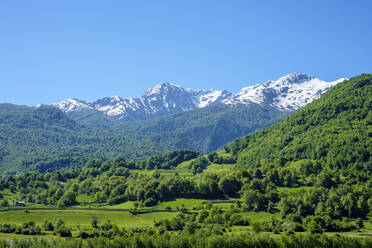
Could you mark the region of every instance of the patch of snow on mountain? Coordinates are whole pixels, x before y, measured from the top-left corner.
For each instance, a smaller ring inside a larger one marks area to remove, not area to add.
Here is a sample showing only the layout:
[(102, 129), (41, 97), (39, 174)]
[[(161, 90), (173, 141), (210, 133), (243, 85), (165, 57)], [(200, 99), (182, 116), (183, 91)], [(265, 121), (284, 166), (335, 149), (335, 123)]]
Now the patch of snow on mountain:
[(318, 98), (336, 84), (345, 80), (343, 78), (333, 82), (326, 82), (314, 77), (311, 77), (307, 75), (298, 73), (294, 73), (282, 77), (275, 81), (268, 81), (260, 85), (260, 84), (243, 88), (229, 100), (225, 101), (226, 104), (246, 104), (252, 102), (263, 105), (268, 105), (277, 108), (282, 111), (292, 111), (304, 107), (305, 105)]
[(97, 110), (101, 112), (102, 112), (108, 116), (112, 117), (113, 116), (117, 116), (122, 114), (125, 113), (126, 109), (123, 103), (123, 99), (117, 96), (112, 96), (114, 97), (109, 97), (103, 98), (92, 103), (91, 105)]
[(295, 83), (287, 82), (285, 81), (277, 86), (275, 88), (277, 95), (274, 100), (272, 104), (274, 106), (281, 110), (295, 110), (299, 109), (303, 107), (314, 100), (318, 98), (332, 87), (338, 83), (343, 81), (343, 79), (338, 80), (333, 82), (326, 82), (321, 80), (317, 78), (310, 78), (309, 80), (305, 80)]
[(231, 93), (230, 93), (226, 91), (216, 90), (211, 89), (209, 90), (203, 90), (196, 92), (195, 97), (195, 103), (198, 108), (203, 108), (211, 104), (221, 102), (221, 101), (230, 97), (231, 97)]
[(93, 108), (89, 106), (89, 104), (83, 101), (76, 99), (67, 99), (67, 100), (57, 103), (51, 104), (51, 105), (56, 107), (67, 113), (72, 112), (79, 112), (87, 110), (93, 110)]
[(240, 91), (231, 98), (225, 101), (226, 104), (235, 104), (240, 103), (244, 104), (252, 102), (254, 102), (258, 104), (262, 104), (264, 97), (264, 89), (263, 85), (256, 85), (254, 86), (250, 86), (242, 88)]

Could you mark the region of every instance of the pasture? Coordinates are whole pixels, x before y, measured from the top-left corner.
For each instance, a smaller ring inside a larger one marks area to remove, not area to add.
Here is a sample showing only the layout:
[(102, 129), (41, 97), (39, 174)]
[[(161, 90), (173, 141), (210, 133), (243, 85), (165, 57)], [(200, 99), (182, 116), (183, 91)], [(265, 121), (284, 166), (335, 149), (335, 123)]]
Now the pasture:
[(152, 225), (156, 219), (156, 221), (172, 218), (178, 214), (173, 212), (150, 213), (134, 215), (126, 211), (111, 211), (107, 209), (97, 210), (32, 210), (32, 209), (27, 212), (23, 210), (5, 211), (0, 211), (0, 223), (6, 223), (20, 225), (31, 220), (37, 224), (41, 225), (46, 221), (50, 221), (54, 223), (59, 218), (63, 220), (66, 224), (66, 226), (75, 229), (78, 225), (83, 229), (91, 229), (92, 216), (97, 216), (98, 222), (100, 225), (109, 221), (121, 228), (142, 227)]

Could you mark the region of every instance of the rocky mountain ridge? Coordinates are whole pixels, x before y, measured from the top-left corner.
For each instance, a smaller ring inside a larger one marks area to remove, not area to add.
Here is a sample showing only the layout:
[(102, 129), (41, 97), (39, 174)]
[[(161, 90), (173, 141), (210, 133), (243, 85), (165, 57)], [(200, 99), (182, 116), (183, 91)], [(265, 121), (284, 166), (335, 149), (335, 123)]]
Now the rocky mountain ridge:
[(314, 77), (299, 73), (293, 73), (280, 78), (275, 81), (268, 81), (263, 84), (259, 84), (242, 88), (236, 95), (224, 90), (207, 89), (199, 90), (185, 88), (168, 82), (159, 84), (156, 86), (145, 91), (142, 96), (135, 98), (124, 98), (117, 96), (103, 98), (93, 102), (87, 102), (77, 99), (69, 99), (52, 105), (71, 115), (78, 115), (79, 113), (96, 112), (102, 113), (110, 119), (123, 120), (141, 120), (152, 119), (161, 116), (165, 116), (199, 108), (203, 108), (215, 104), (238, 105), (244, 105), (255, 103), (260, 105), (273, 107), (284, 112), (290, 112), (301, 108), (313, 100), (318, 98), (324, 93), (328, 91), (331, 87), (344, 80), (343, 78), (332, 82), (326, 82)]

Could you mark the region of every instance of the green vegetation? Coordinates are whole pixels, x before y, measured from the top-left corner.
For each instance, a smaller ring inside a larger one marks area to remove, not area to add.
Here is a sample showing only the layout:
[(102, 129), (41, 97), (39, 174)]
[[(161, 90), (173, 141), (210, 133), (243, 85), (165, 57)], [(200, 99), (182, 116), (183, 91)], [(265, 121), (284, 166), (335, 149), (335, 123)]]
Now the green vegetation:
[(145, 160), (138, 163), (137, 166), (141, 169), (168, 169), (173, 168), (177, 166), (181, 163), (185, 161), (188, 161), (195, 158), (200, 154), (199, 152), (184, 150), (177, 150), (179, 151), (166, 152), (168, 153), (153, 155), (151, 156)]
[[(371, 143), (372, 75), (361, 75), (340, 84), (322, 97), (280, 123), (231, 143), (222, 151), (204, 155), (188, 150), (179, 150), (149, 157), (141, 161), (131, 161), (118, 157), (111, 159), (100, 158), (88, 159), (83, 167), (44, 173), (36, 171), (18, 174), (5, 174), (0, 179), (0, 223), (0, 232), (22, 235), (41, 235), (57, 237), (72, 237), (73, 241), (66, 241), (70, 247), (158, 247), (162, 245), (168, 247), (370, 247), (372, 243), (370, 236), (372, 231), (372, 180)], [(36, 247), (52, 247), (57, 241), (51, 239), (47, 241), (28, 241)], [(26, 207), (13, 206), (20, 200), (25, 201)]]
[(154, 143), (174, 149), (188, 149), (201, 151), (203, 153), (208, 153), (218, 149), (227, 143), (235, 139), (269, 125), (283, 119), (286, 114), (271, 108), (266, 108), (253, 103), (249, 105), (238, 105), (234, 106), (220, 105), (216, 105), (185, 112), (144, 122), (139, 128), (139, 132), (149, 138)]
[[(224, 106), (214, 106), (190, 111), (170, 116), (144, 121), (127, 121), (123, 122), (109, 120), (102, 116), (87, 113), (74, 121), (58, 109), (48, 106), (41, 106), (36, 108), (6, 104), (0, 104), (0, 172), (9, 171), (13, 172), (37, 170), (43, 172), (82, 166), (92, 157), (99, 157), (103, 159), (112, 159), (119, 156), (138, 161), (145, 159), (152, 155), (178, 149), (197, 150), (206, 153), (219, 148), (234, 139), (268, 125), (282, 118), (282, 113), (256, 105), (228, 107)], [(167, 160), (171, 165), (179, 162)]]
[[(94, 215), (106, 222), (110, 220), (119, 227), (136, 225), (141, 226), (140, 216), (151, 221), (147, 225), (154, 221), (159, 221), (159, 216), (176, 215), (175, 211), (188, 213), (192, 215), (187, 221), (199, 223), (201, 228), (206, 225), (229, 226), (250, 226), (249, 230), (256, 232), (288, 232), (307, 231), (312, 233), (333, 232), (347, 232), (364, 229), (371, 212), (372, 180), (354, 185), (342, 185), (328, 189), (324, 185), (300, 186), (305, 181), (300, 174), (293, 176), (287, 168), (273, 169), (265, 175), (262, 171), (265, 167), (257, 169), (219, 170), (205, 171), (188, 178), (174, 174), (164, 176), (157, 172), (151, 175), (141, 174), (135, 168), (135, 163), (118, 158), (111, 161), (104, 161), (97, 159), (90, 159), (84, 168), (43, 174), (38, 172), (26, 173), (18, 176), (8, 175), (2, 178), (0, 185), (4, 193), (2, 202), (12, 199), (25, 200), (29, 208), (26, 212), (19, 211), (6, 211), (0, 214), (0, 220), (12, 224), (21, 224), (31, 220), (38, 224), (46, 220), (41, 214), (48, 215), (52, 213), (54, 217), (63, 219), (67, 226), (71, 224), (70, 220), (77, 221), (74, 217), (79, 216), (80, 226), (89, 227), (89, 218)], [(34, 210), (34, 205), (62, 208), (80, 204), (91, 209)], [(156, 218), (150, 217), (153, 210), (167, 211), (162, 213), (152, 213)], [(190, 160), (189, 166), (198, 161), (200, 158)], [(291, 175), (291, 180), (285, 179), (287, 175)], [(215, 163), (209, 166), (223, 166)], [(127, 212), (115, 211), (122, 209)], [(238, 200), (228, 199), (232, 197)]]
[[(131, 231), (126, 231), (122, 232), (116, 229), (108, 232), (102, 231), (97, 231), (93, 233), (88, 233), (84, 231), (79, 233), (80, 240), (72, 239), (46, 239), (41, 238), (37, 239), (25, 239), (0, 242), (0, 248), (11, 247), (19, 248), (27, 247), (50, 248), (68, 247), (75, 248), (84, 248), (93, 247), (102, 248), (151, 247), (157, 248), (164, 247), (208, 248), (223, 247), (231, 248), (240, 247), (258, 247), (273, 248), (296, 247), (312, 248), (313, 247), (332, 247), (347, 248), (351, 247), (366, 248), (371, 247), (372, 243), (370, 238), (336, 236), (316, 235), (309, 234), (283, 235), (277, 238), (271, 237), (267, 235), (247, 234), (238, 233), (236, 234), (220, 234), (219, 230), (212, 229), (201, 230), (192, 234), (184, 232), (179, 235), (171, 235), (167, 232), (163, 233), (154, 233), (150, 231), (142, 233), (138, 233)], [(103, 233), (112, 234), (115, 238), (105, 237), (96, 237), (97, 233)], [(121, 237), (115, 237), (116, 233), (121, 233)]]
[(337, 85), (321, 97), (281, 122), (235, 142), (225, 148), (238, 158), (237, 164), (241, 167), (259, 167), (263, 165), (271, 165), (277, 167), (287, 166), (302, 167), (309, 170), (308, 174), (316, 173), (321, 168), (327, 167), (331, 170), (348, 169), (353, 170), (371, 170), (371, 157), (372, 149), (371, 145), (372, 121), (372, 75), (361, 75)]
[(128, 134), (124, 135), (128, 130), (123, 130), (123, 133), (113, 133), (112, 130), (107, 130), (89, 127), (80, 124), (70, 119), (62, 112), (55, 108), (47, 106), (43, 106), (36, 108), (27, 107), (8, 104), (0, 104), (0, 171), (26, 171), (37, 170), (43, 172), (84, 165), (91, 156), (106, 158), (113, 158), (120, 154), (130, 157), (135, 157), (142, 158), (156, 152), (163, 151), (161, 146), (157, 146), (148, 140), (137, 141)]
[(163, 219), (175, 217), (176, 213), (172, 212), (166, 213), (167, 212), (140, 214), (134, 215), (127, 211), (110, 211), (109, 209), (97, 210), (72, 210), (68, 209), (64, 210), (34, 210), (30, 209), (27, 213), (23, 210), (5, 211), (0, 212), (0, 223), (6, 223), (14, 225), (21, 225), (24, 223), (31, 221), (37, 225), (41, 226), (47, 221), (54, 223), (59, 219), (63, 220), (67, 227), (73, 230), (77, 230), (77, 225), (83, 229), (90, 229), (93, 216), (96, 216), (99, 224), (109, 222), (116, 225), (121, 228), (140, 227), (144, 227), (153, 225), (154, 221), (158, 221)]

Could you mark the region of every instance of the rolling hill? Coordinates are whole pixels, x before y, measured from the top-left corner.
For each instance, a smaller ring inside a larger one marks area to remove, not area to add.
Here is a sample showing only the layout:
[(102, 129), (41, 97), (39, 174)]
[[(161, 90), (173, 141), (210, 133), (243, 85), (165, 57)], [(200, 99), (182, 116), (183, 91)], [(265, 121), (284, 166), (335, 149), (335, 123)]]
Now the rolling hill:
[(241, 167), (257, 167), (264, 165), (284, 166), (300, 160), (309, 160), (315, 163), (319, 162), (324, 166), (332, 168), (356, 167), (354, 168), (369, 167), (371, 171), (372, 135), (372, 74), (363, 74), (341, 83), (334, 87), (319, 99), (314, 101), (279, 123), (233, 142), (227, 149), (237, 157), (237, 165)]

